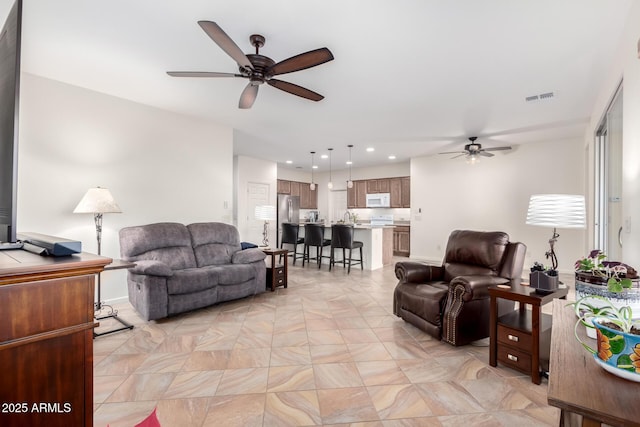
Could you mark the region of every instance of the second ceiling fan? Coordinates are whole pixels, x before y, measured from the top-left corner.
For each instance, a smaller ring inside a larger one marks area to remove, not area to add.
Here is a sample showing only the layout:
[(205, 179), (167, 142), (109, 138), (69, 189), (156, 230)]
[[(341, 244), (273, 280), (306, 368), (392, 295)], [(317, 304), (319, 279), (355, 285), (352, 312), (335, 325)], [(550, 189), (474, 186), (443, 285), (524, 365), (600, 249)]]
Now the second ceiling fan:
[(259, 87), (264, 83), (289, 93), (314, 101), (321, 101), (324, 96), (303, 87), (284, 81), (272, 78), (275, 76), (302, 70), (322, 64), (335, 59), (329, 49), (325, 47), (299, 54), (277, 63), (270, 58), (259, 54), (259, 49), (265, 44), (265, 37), (255, 34), (250, 36), (250, 42), (255, 48), (255, 54), (245, 54), (237, 45), (214, 21), (198, 21), (198, 23), (208, 36), (239, 65), (239, 73), (210, 72), (200, 71), (167, 71), (168, 75), (176, 77), (236, 77), (248, 79), (249, 82), (241, 94), (238, 108), (245, 109), (251, 108), (257, 96)]

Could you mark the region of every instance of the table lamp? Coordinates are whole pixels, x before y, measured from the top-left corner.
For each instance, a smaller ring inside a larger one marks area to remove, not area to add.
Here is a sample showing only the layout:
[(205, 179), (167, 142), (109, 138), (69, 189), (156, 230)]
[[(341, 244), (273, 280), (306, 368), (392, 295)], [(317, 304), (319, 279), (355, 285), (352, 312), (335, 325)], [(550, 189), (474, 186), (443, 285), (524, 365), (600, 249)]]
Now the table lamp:
[(271, 205), (261, 205), (255, 207), (255, 218), (259, 220), (264, 220), (263, 239), (263, 245), (261, 246), (267, 247), (269, 246), (268, 239), (268, 220), (276, 220), (276, 213), (275, 206)]
[(549, 240), (550, 250), (545, 253), (546, 258), (551, 259), (553, 271), (557, 269), (558, 263), (554, 248), (556, 242), (558, 237), (557, 228), (585, 228), (586, 215), (585, 212), (585, 201), (584, 196), (580, 195), (556, 194), (537, 194), (530, 197), (529, 205), (526, 220), (526, 224), (553, 228), (553, 234), (551, 239)]

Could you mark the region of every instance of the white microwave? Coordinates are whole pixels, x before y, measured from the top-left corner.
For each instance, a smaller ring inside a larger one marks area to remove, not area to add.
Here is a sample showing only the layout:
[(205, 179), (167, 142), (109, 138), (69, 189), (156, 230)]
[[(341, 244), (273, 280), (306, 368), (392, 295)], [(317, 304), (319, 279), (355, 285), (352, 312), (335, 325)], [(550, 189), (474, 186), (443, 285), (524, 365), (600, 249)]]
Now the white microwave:
[(390, 207), (390, 193), (376, 193), (374, 194), (366, 194), (366, 208), (386, 208)]

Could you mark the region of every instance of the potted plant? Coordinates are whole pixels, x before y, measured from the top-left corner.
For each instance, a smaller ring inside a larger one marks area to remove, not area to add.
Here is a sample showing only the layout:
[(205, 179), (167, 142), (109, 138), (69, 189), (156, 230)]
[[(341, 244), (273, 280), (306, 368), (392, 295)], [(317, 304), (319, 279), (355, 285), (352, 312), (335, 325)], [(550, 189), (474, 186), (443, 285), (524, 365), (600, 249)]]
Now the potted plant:
[[(599, 296), (609, 301), (615, 306), (619, 308), (627, 306), (631, 307), (632, 311), (640, 315), (640, 285), (637, 271), (629, 265), (615, 261), (606, 261), (606, 256), (601, 250), (592, 250), (588, 256), (575, 262), (575, 272), (576, 298), (580, 299), (591, 296)], [(601, 305), (601, 299), (585, 300), (592, 305)]]
[[(620, 377), (634, 381), (640, 382), (640, 320), (633, 320), (633, 311), (630, 306), (618, 307), (614, 305), (606, 298), (599, 296), (588, 296), (580, 299), (572, 305), (578, 317), (574, 330), (574, 334), (579, 343), (588, 351), (593, 354), (597, 363), (606, 370)], [(596, 329), (597, 349), (592, 348), (581, 340), (578, 333), (578, 327), (581, 323), (584, 327)], [(586, 301), (589, 300), (600, 300), (600, 304), (595, 306)]]
[(558, 271), (552, 268), (547, 268), (542, 264), (535, 261), (530, 270), (530, 286), (534, 288), (537, 293), (551, 293), (557, 290), (559, 285)]

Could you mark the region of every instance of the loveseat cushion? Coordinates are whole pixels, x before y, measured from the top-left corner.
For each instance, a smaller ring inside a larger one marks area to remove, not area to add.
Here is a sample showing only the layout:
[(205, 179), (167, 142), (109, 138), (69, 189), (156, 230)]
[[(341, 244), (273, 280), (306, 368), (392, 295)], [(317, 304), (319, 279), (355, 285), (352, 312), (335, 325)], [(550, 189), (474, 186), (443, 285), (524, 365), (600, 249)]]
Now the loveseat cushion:
[(218, 284), (218, 277), (219, 271), (209, 268), (191, 268), (193, 269), (175, 270), (173, 275), (167, 279), (167, 287), (169, 295), (187, 294), (213, 288)]
[(214, 270), (217, 274), (217, 282), (219, 286), (229, 286), (238, 284), (252, 280), (256, 275), (255, 269), (252, 265), (246, 264), (231, 264), (229, 265), (208, 267), (207, 270)]
[(135, 267), (129, 269), (130, 272), (134, 274), (139, 274), (157, 276), (161, 276), (168, 277), (173, 275), (173, 270), (166, 264), (160, 261), (152, 260), (137, 260)]
[(251, 248), (236, 252), (232, 255), (232, 264), (246, 264), (254, 262), (261, 261), (265, 259), (266, 255), (262, 250), (255, 248)]
[(191, 243), (191, 236), (187, 227), (182, 224), (166, 222), (122, 228), (119, 233), (120, 239), (120, 250), (122, 258), (129, 261), (146, 260), (154, 260), (161, 261), (173, 270), (197, 267)]
[(233, 254), (241, 250), (240, 240), (238, 231), (236, 227), (229, 224), (214, 222), (196, 223), (188, 225), (187, 228), (191, 236), (193, 250), (198, 267), (217, 265), (231, 264)]

